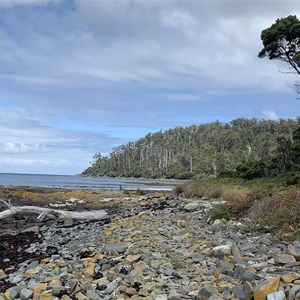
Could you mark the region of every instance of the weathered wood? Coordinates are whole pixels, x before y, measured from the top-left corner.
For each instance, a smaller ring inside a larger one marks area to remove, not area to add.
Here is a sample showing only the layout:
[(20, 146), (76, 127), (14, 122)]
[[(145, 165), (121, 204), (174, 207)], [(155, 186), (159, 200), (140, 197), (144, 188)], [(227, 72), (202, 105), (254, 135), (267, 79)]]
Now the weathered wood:
[(0, 202), (9, 208), (5, 210), (0, 213), (0, 219), (4, 219), (19, 213), (24, 214), (39, 214), (38, 219), (41, 220), (47, 215), (52, 215), (57, 217), (61, 219), (65, 219), (88, 220), (100, 220), (108, 218), (108, 213), (104, 210), (82, 211), (83, 212), (72, 211), (68, 211), (53, 209), (34, 206), (13, 206), (0, 198)]

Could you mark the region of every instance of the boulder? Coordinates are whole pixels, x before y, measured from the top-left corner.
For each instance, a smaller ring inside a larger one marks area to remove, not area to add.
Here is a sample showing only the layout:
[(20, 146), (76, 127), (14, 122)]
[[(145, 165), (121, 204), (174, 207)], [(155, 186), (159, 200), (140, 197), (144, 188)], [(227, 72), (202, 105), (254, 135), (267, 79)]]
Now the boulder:
[(266, 300), (267, 296), (268, 295), (274, 293), (279, 290), (278, 289), (280, 284), (280, 277), (277, 277), (270, 280), (263, 281), (262, 283), (255, 287), (254, 294), (254, 300)]
[(231, 255), (231, 245), (219, 245), (221, 246), (217, 246), (212, 249), (210, 255), (219, 258), (225, 258), (223, 257)]

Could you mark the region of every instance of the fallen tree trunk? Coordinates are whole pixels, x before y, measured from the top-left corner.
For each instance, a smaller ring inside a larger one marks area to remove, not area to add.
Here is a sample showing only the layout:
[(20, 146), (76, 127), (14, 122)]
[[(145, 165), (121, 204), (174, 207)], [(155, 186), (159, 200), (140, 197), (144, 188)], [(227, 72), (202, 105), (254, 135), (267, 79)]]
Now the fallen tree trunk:
[(21, 213), (26, 214), (36, 214), (40, 215), (36, 218), (41, 221), (42, 221), (45, 216), (50, 215), (58, 217), (56, 218), (64, 219), (87, 220), (98, 220), (107, 219), (109, 214), (104, 210), (98, 210), (78, 212), (76, 211), (66, 211), (54, 209), (46, 208), (35, 206), (13, 206), (9, 203), (5, 201), (0, 199), (0, 202), (8, 208), (0, 213), (0, 220), (6, 218), (13, 216), (13, 215)]

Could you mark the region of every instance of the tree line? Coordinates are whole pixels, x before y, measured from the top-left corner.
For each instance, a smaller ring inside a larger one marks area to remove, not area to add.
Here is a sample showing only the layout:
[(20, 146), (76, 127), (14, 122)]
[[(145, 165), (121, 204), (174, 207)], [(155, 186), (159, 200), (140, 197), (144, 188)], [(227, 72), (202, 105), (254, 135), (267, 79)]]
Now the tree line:
[[(81, 174), (87, 176), (131, 177), (187, 179), (233, 173), (242, 165), (252, 162), (265, 162), (276, 158), (278, 162), (278, 172), (282, 172), (287, 167), (287, 163), (282, 162), (285, 158), (286, 146), (293, 142), (293, 135), (298, 125), (297, 121), (289, 119), (277, 121), (239, 118), (227, 123), (217, 121), (210, 123), (185, 127), (179, 127), (154, 133), (150, 133), (134, 142), (130, 142), (114, 148), (108, 156), (104, 156), (99, 153), (94, 155), (92, 164)], [(282, 152), (281, 158), (278, 152)]]

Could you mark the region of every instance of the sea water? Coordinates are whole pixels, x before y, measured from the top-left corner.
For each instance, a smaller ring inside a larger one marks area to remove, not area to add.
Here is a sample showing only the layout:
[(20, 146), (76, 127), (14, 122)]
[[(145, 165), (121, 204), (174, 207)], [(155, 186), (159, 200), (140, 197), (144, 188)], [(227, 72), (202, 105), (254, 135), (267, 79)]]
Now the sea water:
[(179, 181), (156, 179), (144, 179), (122, 178), (96, 177), (84, 177), (69, 175), (56, 175), (34, 174), (5, 173), (4, 173), (0, 173), (0, 186), (21, 186), (44, 187), (66, 188), (81, 189), (101, 189), (112, 190), (123, 189), (134, 190), (138, 189), (143, 190), (172, 190), (176, 184), (180, 183)]

